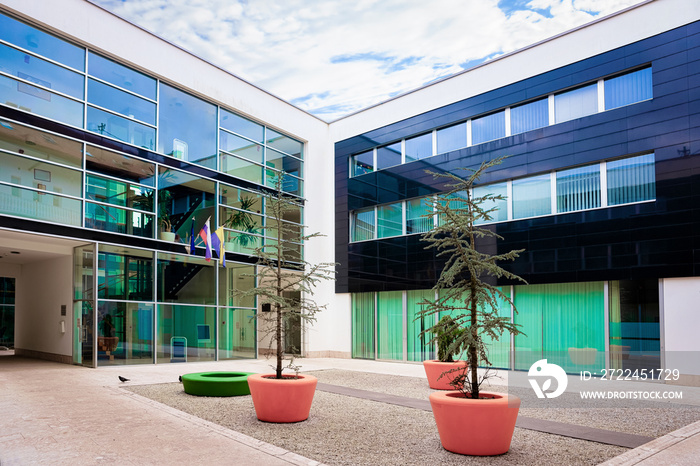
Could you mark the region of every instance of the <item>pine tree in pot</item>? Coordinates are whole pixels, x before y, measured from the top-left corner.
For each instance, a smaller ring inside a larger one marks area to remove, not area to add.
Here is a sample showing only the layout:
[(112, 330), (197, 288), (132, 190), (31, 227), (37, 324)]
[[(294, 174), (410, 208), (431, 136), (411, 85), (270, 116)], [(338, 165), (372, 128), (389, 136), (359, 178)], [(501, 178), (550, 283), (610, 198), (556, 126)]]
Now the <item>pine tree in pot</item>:
[[(445, 264), (434, 288), (438, 297), (433, 301), (423, 301), (424, 307), (418, 318), (437, 315), (450, 315), (454, 321), (442, 320), (428, 330), (434, 335), (433, 342), (442, 333), (458, 326), (464, 330), (455, 335), (448, 348), (454, 351), (466, 349), (467, 363), (463, 369), (449, 376), (456, 391), (431, 393), (430, 400), (443, 448), (457, 453), (473, 455), (496, 455), (508, 452), (521, 400), (513, 395), (480, 391), (481, 384), (490, 376), (487, 339), (497, 340), (503, 333), (516, 335), (521, 333), (509, 318), (499, 316), (500, 304), (505, 301), (512, 306), (511, 298), (493, 285), (499, 277), (513, 283), (526, 281), (496, 264), (502, 261), (514, 261), (523, 250), (515, 250), (500, 254), (489, 254), (477, 250), (477, 239), (482, 244), (489, 240), (493, 242), (502, 238), (490, 229), (477, 226), (481, 220), (489, 220), (496, 207), (488, 208), (503, 197), (496, 195), (473, 196), (473, 187), (485, 171), (503, 161), (503, 157), (481, 164), (479, 168), (470, 171), (469, 176), (461, 178), (453, 174), (431, 174), (446, 178), (447, 192), (439, 197), (433, 204), (440, 220), (435, 228), (421, 238), (430, 244), (426, 248), (435, 250), (437, 257), (445, 257)], [(479, 366), (486, 367), (486, 371), (478, 372)]]
[[(465, 330), (447, 314), (440, 319), (438, 324), (432, 328), (435, 334), (435, 339), (438, 349), (438, 360), (427, 360), (423, 361), (424, 369), (431, 389), (442, 390), (453, 390), (457, 387), (453, 385), (455, 377), (461, 374), (462, 369), (466, 366), (466, 361), (460, 360), (455, 360), (455, 356), (462, 353), (463, 349), (461, 336)], [(430, 334), (430, 329), (420, 333), (422, 337)]]
[[(301, 251), (301, 245), (313, 238), (323, 236), (318, 233), (305, 235), (302, 227), (283, 220), (293, 211), (299, 209), (298, 200), (284, 193), (282, 188), (283, 172), (276, 177), (273, 191), (261, 193), (265, 197), (266, 230), (275, 236), (266, 239), (265, 244), (256, 248), (254, 253), (257, 257), (257, 288), (233, 291), (235, 296), (242, 297), (254, 296), (271, 310), (255, 314), (261, 331), (269, 340), (270, 348), (275, 356), (274, 374), (257, 374), (249, 376), (248, 382), (258, 419), (262, 421), (282, 423), (303, 421), (308, 418), (317, 382), (315, 377), (308, 375), (300, 375), (291, 358), (285, 366), (285, 331), (294, 331), (294, 326), (310, 324), (316, 320), (315, 315), (327, 306), (317, 304), (313, 299), (313, 290), (322, 280), (334, 280), (335, 263), (322, 263), (312, 264), (304, 260)], [(285, 368), (293, 369), (297, 373), (293, 375), (282, 374)]]

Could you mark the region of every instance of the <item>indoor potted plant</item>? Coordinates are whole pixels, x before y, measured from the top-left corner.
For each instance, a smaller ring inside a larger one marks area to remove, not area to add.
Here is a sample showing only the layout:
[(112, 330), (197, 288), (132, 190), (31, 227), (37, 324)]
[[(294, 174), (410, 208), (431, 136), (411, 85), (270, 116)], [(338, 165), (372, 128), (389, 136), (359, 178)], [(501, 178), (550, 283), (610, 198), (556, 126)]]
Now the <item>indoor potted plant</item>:
[[(463, 343), (460, 337), (465, 330), (448, 315), (444, 315), (440, 320), (439, 324), (434, 328), (435, 332), (435, 339), (438, 349), (438, 360), (427, 360), (423, 361), (424, 369), (431, 389), (442, 390), (454, 390), (453, 380), (466, 365), (466, 361), (454, 359), (457, 354), (461, 354), (463, 349)], [(421, 335), (426, 335), (428, 332), (423, 331)]]
[[(486, 170), (502, 162), (502, 157), (482, 164), (463, 179), (451, 173), (444, 174), (430, 173), (436, 177), (445, 177), (448, 191), (434, 200), (433, 206), (441, 221), (430, 231), (423, 235), (422, 240), (430, 244), (425, 248), (436, 250), (437, 257), (445, 257), (445, 263), (434, 288), (438, 297), (435, 301), (426, 300), (419, 317), (449, 314), (455, 322), (441, 321), (427, 331), (433, 334), (433, 342), (443, 333), (457, 325), (465, 331), (454, 334), (449, 348), (453, 350), (466, 349), (467, 363), (463, 369), (449, 376), (456, 391), (434, 392), (429, 397), (443, 448), (456, 453), (475, 455), (496, 455), (508, 452), (521, 400), (513, 395), (481, 391), (480, 386), (489, 376), (488, 346), (483, 337), (498, 339), (502, 333), (517, 334), (521, 333), (510, 319), (498, 315), (500, 303), (505, 301), (512, 306), (511, 298), (494, 285), (498, 277), (512, 282), (524, 280), (496, 264), (501, 261), (515, 260), (523, 250), (514, 250), (500, 254), (488, 254), (477, 250), (477, 239), (494, 241), (501, 238), (490, 229), (477, 226), (480, 220), (491, 220), (491, 215), (497, 207), (487, 208), (503, 197), (491, 194), (479, 197), (474, 196), (473, 189), (475, 183)], [(479, 375), (478, 366), (484, 366), (488, 369)]]
[[(237, 290), (233, 293), (239, 297), (254, 296), (269, 311), (256, 313), (262, 333), (270, 337), (269, 344), (276, 360), (273, 374), (257, 374), (249, 376), (248, 381), (257, 417), (262, 421), (283, 423), (303, 421), (308, 418), (317, 382), (315, 377), (308, 375), (300, 375), (292, 359), (285, 365), (284, 331), (288, 331), (295, 325), (301, 325), (315, 321), (315, 315), (327, 306), (318, 304), (312, 299), (313, 289), (321, 280), (334, 279), (334, 263), (311, 264), (298, 257), (298, 245), (306, 242), (310, 239), (321, 235), (317, 233), (305, 235), (302, 229), (283, 221), (286, 212), (299, 208), (298, 200), (282, 192), (282, 173), (275, 180), (274, 189), (270, 192), (265, 192), (267, 224), (275, 234), (275, 238), (268, 238), (265, 243), (254, 250), (258, 260), (256, 270), (257, 287), (246, 290)], [(292, 368), (297, 374), (282, 374), (285, 368)]]
[(245, 250), (255, 243), (259, 232), (256, 224), (250, 212), (256, 203), (261, 201), (255, 197), (244, 195), (240, 197), (240, 203), (239, 208), (242, 210), (228, 210), (228, 215), (222, 226), (230, 229), (237, 230), (234, 236), (229, 233), (226, 238), (233, 236), (230, 241), (225, 241), (225, 250), (233, 252), (250, 252)]

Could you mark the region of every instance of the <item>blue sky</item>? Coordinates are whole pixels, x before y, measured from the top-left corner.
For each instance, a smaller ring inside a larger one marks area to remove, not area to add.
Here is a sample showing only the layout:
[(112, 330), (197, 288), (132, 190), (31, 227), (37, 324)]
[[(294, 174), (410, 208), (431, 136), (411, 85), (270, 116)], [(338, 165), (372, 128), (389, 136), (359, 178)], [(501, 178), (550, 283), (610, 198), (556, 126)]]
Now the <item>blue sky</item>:
[(641, 2), (636, 0), (279, 0), (89, 0), (323, 119), (330, 121), (447, 76)]

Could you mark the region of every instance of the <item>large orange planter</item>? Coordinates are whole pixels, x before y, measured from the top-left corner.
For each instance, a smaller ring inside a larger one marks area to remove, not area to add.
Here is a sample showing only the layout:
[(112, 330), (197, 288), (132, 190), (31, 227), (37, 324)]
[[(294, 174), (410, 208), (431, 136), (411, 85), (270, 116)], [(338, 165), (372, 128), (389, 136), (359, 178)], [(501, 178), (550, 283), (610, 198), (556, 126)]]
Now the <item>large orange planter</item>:
[(453, 390), (457, 389), (449, 383), (458, 373), (458, 372), (449, 373), (442, 376), (442, 374), (454, 369), (460, 369), (466, 366), (466, 361), (444, 362), (437, 360), (425, 360), (423, 363), (427, 378), (431, 389), (440, 390)]
[(273, 374), (253, 374), (248, 377), (248, 384), (258, 419), (265, 422), (286, 423), (303, 421), (308, 418), (317, 383), (317, 379), (312, 375), (286, 376), (282, 379), (275, 379)]
[(464, 455), (487, 456), (503, 454), (509, 450), (520, 405), (520, 399), (513, 395), (489, 392), (480, 392), (480, 399), (465, 398), (463, 394), (457, 391), (450, 392), (433, 392), (429, 397), (442, 445), (447, 450)]

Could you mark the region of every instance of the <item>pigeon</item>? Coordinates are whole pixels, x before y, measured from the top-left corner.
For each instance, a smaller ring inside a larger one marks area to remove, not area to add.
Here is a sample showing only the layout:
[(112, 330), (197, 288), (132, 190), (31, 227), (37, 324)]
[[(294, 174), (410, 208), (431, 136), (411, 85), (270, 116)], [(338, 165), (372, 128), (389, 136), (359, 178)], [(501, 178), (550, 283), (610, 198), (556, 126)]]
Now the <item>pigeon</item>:
[(182, 377), (180, 374), (179, 378), (179, 382), (182, 383)]
[(130, 380), (131, 379), (126, 378), (122, 376), (118, 376), (119, 380), (122, 382), (126, 382)]

